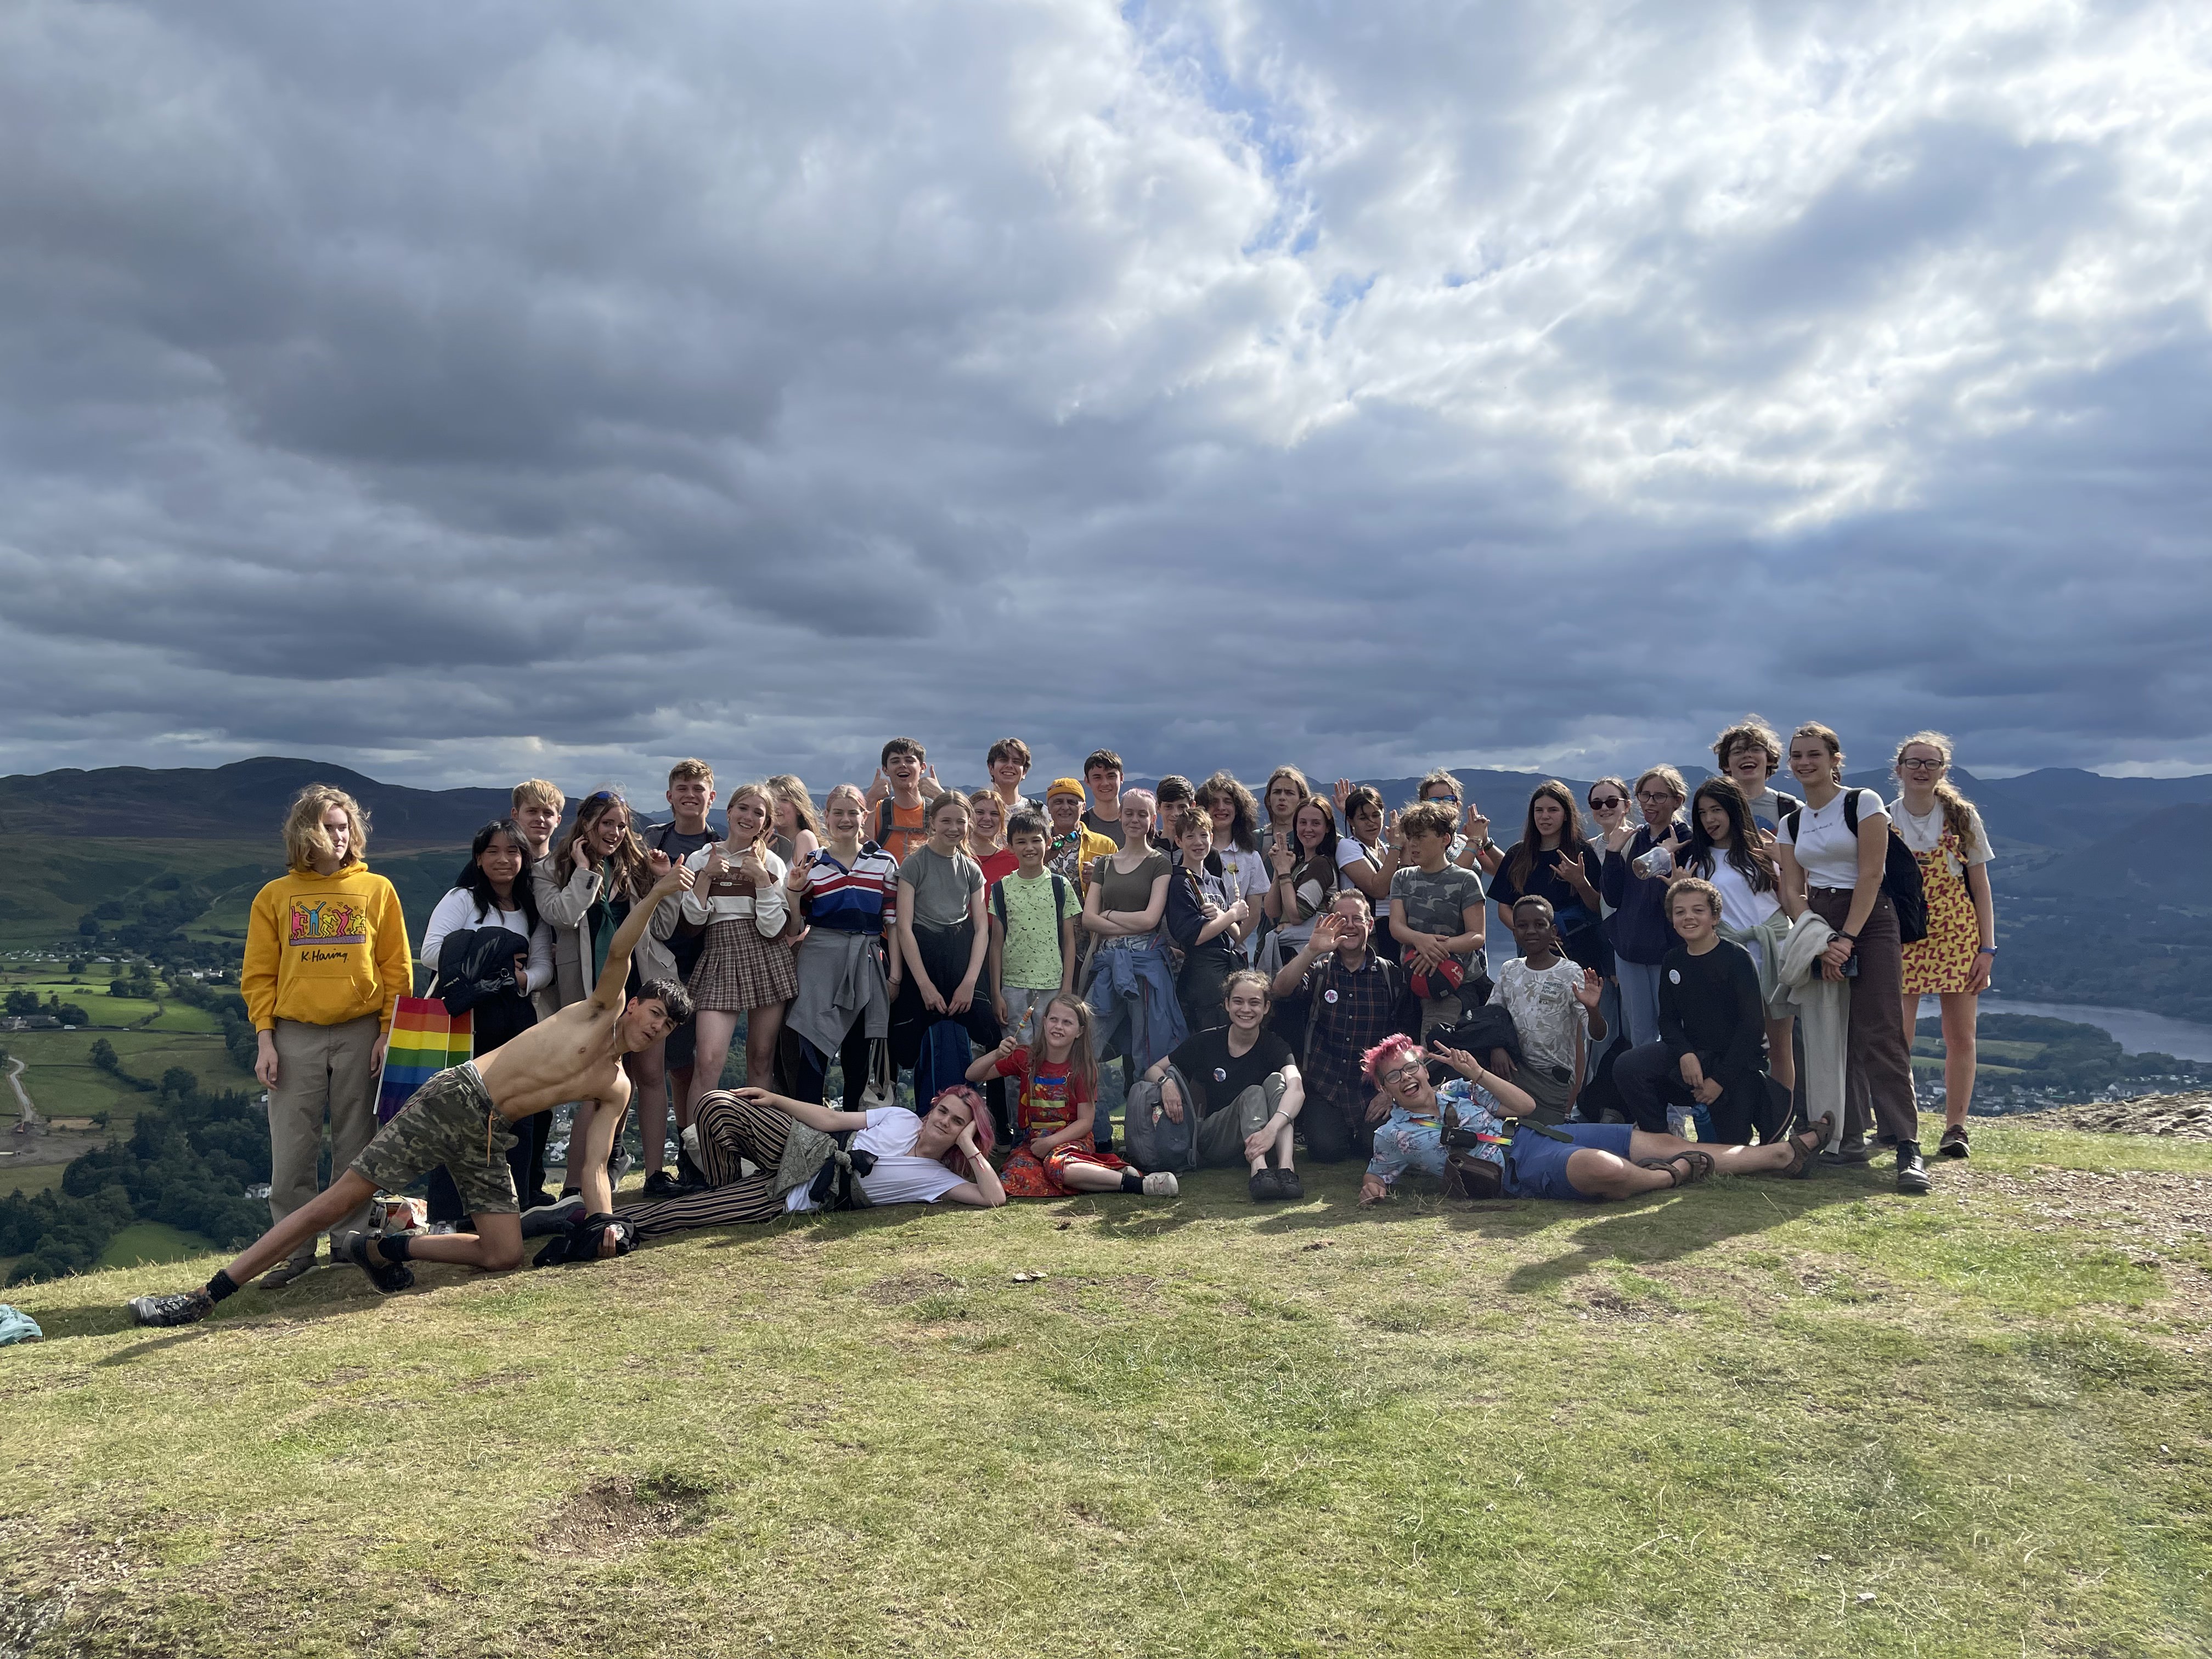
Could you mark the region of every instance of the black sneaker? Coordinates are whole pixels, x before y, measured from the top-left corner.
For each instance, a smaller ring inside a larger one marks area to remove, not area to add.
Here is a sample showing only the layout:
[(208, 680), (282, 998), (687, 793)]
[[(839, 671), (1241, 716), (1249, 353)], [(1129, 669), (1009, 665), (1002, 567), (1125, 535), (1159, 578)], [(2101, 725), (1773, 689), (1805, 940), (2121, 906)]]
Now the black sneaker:
[(135, 1325), (171, 1328), (197, 1322), (212, 1312), (215, 1304), (204, 1287), (185, 1291), (149, 1295), (131, 1299), (125, 1305)]
[(1967, 1127), (1963, 1125), (1948, 1125), (1943, 1129), (1937, 1151), (1941, 1157), (1964, 1160), (1969, 1157), (1969, 1139)]
[(585, 1201), (580, 1195), (574, 1195), (535, 1206), (521, 1214), (520, 1220), (520, 1236), (526, 1239), (568, 1231), (585, 1214)]
[(688, 1148), (679, 1146), (676, 1167), (676, 1179), (688, 1188), (694, 1189), (704, 1188), (709, 1184)]
[(1281, 1172), (1272, 1168), (1264, 1168), (1249, 1175), (1249, 1190), (1252, 1202), (1258, 1203), (1274, 1200), (1284, 1196), (1280, 1183)]
[(1879, 1146), (1862, 1138), (1847, 1138), (1833, 1152), (1824, 1152), (1819, 1155), (1820, 1162), (1832, 1165), (1861, 1164), (1870, 1163), (1879, 1152)]
[(1917, 1195), (1929, 1194), (1931, 1184), (1919, 1146), (1916, 1141), (1901, 1140), (1897, 1143), (1896, 1170), (1897, 1188), (1900, 1193)]
[(356, 1233), (349, 1237), (345, 1249), (347, 1258), (362, 1269), (379, 1291), (389, 1295), (410, 1289), (416, 1280), (410, 1267), (404, 1261), (387, 1261), (375, 1247), (375, 1242), (368, 1235)]
[(1277, 1182), (1277, 1196), (1285, 1200), (1302, 1200), (1304, 1195), (1302, 1182), (1295, 1169), (1275, 1170)]
[(674, 1177), (665, 1169), (659, 1169), (647, 1176), (642, 1184), (642, 1196), (649, 1201), (660, 1201), (685, 1195), (695, 1189)]

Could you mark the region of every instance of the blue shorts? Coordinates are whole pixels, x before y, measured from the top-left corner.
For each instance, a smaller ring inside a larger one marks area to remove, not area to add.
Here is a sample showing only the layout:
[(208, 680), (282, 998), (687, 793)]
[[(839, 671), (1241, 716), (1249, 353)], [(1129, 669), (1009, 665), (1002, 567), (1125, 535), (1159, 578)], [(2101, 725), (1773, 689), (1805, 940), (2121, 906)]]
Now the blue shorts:
[(1593, 1196), (1577, 1191), (1569, 1182), (1566, 1165), (1574, 1151), (1589, 1147), (1629, 1158), (1634, 1125), (1569, 1124), (1558, 1126), (1555, 1132), (1571, 1137), (1572, 1145), (1560, 1142), (1525, 1127), (1518, 1128), (1508, 1151), (1504, 1192), (1509, 1197), (1595, 1202)]

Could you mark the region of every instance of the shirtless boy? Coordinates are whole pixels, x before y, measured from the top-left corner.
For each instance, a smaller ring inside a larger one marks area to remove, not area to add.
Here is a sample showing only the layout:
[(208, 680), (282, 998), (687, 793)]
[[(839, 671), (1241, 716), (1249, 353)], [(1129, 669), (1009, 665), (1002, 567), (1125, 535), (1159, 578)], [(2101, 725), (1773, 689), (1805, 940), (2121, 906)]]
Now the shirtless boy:
[(352, 1237), (349, 1253), (381, 1291), (398, 1292), (414, 1283), (409, 1260), (451, 1262), (495, 1272), (512, 1269), (522, 1262), (523, 1244), (517, 1197), (506, 1157), (517, 1122), (562, 1103), (592, 1100), (615, 1109), (592, 1113), (578, 1158), (586, 1231), (597, 1231), (597, 1254), (617, 1253), (607, 1159), (631, 1092), (622, 1057), (659, 1042), (690, 1012), (689, 994), (672, 981), (653, 981), (632, 999), (623, 996), (631, 954), (661, 900), (690, 886), (690, 873), (680, 864), (670, 869), (617, 929), (592, 996), (562, 1010), (478, 1060), (440, 1072), (419, 1090), (325, 1192), (275, 1226), (201, 1289), (136, 1297), (127, 1306), (137, 1324), (173, 1327), (194, 1322), (334, 1220), (364, 1205), (377, 1190), (399, 1190), (441, 1164), (451, 1173), (477, 1230), (475, 1233)]

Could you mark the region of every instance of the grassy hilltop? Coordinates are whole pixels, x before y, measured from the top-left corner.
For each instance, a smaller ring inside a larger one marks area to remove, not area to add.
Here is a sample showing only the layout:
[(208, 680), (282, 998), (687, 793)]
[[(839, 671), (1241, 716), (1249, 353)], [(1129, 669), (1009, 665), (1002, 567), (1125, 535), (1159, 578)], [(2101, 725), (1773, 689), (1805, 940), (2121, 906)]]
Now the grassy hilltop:
[(1085, 1199), (967, 1216), (900, 1209), (697, 1236), (604, 1265), (479, 1280), (428, 1268), (418, 1293), (380, 1301), (350, 1268), (233, 1299), (209, 1324), (178, 1333), (125, 1328), (124, 1296), (205, 1276), (214, 1260), (98, 1273), (17, 1290), (51, 1340), (4, 1354), (7, 1482), (0, 1491), (0, 1653), (355, 1655), (1342, 1654), (2180, 1655), (2205, 1653), (2212, 1625), (2211, 1146), (1990, 1122), (1929, 1200), (1897, 1199), (1884, 1170), (1728, 1183), (1623, 1206), (1449, 1206), (1419, 1197), (1358, 1213), (1350, 1169), (1312, 1172), (1304, 1205), (1255, 1211), (1225, 1176), (1194, 1179), (1177, 1202)]

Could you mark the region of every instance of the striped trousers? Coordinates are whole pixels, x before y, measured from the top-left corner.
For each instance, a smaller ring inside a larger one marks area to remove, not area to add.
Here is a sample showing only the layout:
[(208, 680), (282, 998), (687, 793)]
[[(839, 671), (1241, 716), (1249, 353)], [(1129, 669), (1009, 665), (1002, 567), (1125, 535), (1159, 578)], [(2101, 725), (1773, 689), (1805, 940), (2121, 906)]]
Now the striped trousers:
[[(767, 1222), (786, 1214), (785, 1201), (772, 1191), (772, 1182), (784, 1151), (793, 1120), (776, 1108), (754, 1105), (726, 1091), (712, 1091), (701, 1098), (695, 1120), (699, 1133), (696, 1162), (710, 1189), (620, 1212), (623, 1218), (635, 1227), (640, 1243), (682, 1231)], [(741, 1176), (741, 1160), (755, 1165), (756, 1174)]]

